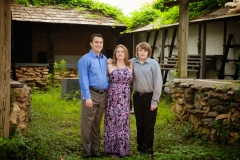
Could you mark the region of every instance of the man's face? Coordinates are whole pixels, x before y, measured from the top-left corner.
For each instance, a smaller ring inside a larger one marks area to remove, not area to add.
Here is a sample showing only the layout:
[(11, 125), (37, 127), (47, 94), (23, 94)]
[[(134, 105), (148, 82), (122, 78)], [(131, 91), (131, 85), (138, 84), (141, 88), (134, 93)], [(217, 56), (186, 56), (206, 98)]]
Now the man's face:
[(100, 37), (94, 36), (96, 37), (94, 37), (92, 42), (90, 42), (91, 47), (93, 52), (97, 54), (100, 54), (102, 49), (103, 49), (103, 39)]

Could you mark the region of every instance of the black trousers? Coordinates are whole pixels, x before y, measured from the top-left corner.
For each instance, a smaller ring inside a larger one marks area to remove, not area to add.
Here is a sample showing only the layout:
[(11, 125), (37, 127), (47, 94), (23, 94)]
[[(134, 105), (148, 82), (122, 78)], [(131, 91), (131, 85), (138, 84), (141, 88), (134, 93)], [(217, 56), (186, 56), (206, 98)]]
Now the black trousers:
[(137, 137), (138, 151), (147, 153), (152, 154), (153, 152), (154, 131), (154, 127), (156, 122), (157, 110), (156, 108), (154, 111), (152, 111), (150, 110), (151, 106), (152, 94), (150, 93), (141, 95), (141, 94), (135, 92), (133, 96), (134, 108), (136, 120), (137, 133)]

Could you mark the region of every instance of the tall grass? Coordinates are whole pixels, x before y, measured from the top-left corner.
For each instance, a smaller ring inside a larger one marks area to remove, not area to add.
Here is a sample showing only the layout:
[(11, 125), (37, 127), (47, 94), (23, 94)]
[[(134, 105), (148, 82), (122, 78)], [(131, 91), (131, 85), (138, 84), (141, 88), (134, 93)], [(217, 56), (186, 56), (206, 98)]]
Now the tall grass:
[[(80, 100), (76, 99), (72, 101), (61, 99), (61, 88), (51, 88), (50, 90), (45, 92), (41, 91), (35, 91), (31, 94), (32, 98), (32, 103), (31, 120), (26, 134), (22, 136), (15, 134), (8, 140), (0, 139), (0, 160), (16, 159), (21, 160), (57, 160), (61, 157), (65, 160), (75, 160), (83, 159), (82, 156), (80, 128)], [(218, 160), (225, 159), (239, 159), (240, 155), (238, 143), (237, 145), (220, 147), (216, 144), (205, 139), (194, 136), (193, 132), (193, 128), (191, 124), (183, 124), (177, 121), (174, 115), (169, 112), (173, 104), (168, 101), (167, 97), (161, 99), (158, 110), (157, 121), (155, 127), (154, 154), (155, 159), (166, 160), (185, 160), (214, 159)], [(124, 159), (147, 159), (147, 155), (137, 155), (136, 132), (135, 118), (133, 114), (130, 117), (130, 142), (131, 146), (130, 151), (131, 156), (121, 158)], [(97, 159), (110, 159), (103, 151), (103, 120), (101, 126), (101, 149), (102, 157)]]

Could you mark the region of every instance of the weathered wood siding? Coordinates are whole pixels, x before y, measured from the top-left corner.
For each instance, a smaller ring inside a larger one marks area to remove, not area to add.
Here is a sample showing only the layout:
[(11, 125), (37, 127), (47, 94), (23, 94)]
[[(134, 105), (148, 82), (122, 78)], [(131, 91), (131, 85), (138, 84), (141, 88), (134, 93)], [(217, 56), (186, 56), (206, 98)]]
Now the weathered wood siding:
[[(103, 35), (104, 39), (104, 47), (102, 52), (107, 55), (107, 50), (114, 50), (114, 49), (118, 43), (118, 39), (117, 35), (115, 35), (112, 28), (110, 26), (109, 28), (105, 27), (78, 26), (62, 25), (64, 26), (57, 27), (53, 30), (54, 34), (53, 43), (54, 50), (53, 51), (54, 55), (83, 55), (89, 51), (90, 49), (90, 39), (91, 35), (95, 33), (99, 33)], [(38, 58), (37, 58), (39, 50), (40, 51), (46, 51), (47, 49), (47, 35), (45, 30), (38, 26), (34, 26), (32, 30), (32, 60), (33, 64), (38, 62)]]
[(11, 1), (9, 0), (0, 0), (0, 74), (0, 125), (0, 137), (10, 138), (9, 137), (9, 126), (10, 106), (10, 79), (11, 63), (10, 65), (11, 45)]

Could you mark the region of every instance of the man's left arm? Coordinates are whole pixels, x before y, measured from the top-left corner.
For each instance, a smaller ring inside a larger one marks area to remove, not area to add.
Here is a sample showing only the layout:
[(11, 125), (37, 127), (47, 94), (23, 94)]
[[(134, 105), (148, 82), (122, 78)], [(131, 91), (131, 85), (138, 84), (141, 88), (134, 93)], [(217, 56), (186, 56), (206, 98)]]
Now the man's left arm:
[(156, 62), (153, 67), (154, 67), (153, 70), (153, 86), (154, 90), (153, 91), (153, 95), (151, 103), (151, 110), (155, 110), (157, 108), (160, 96), (162, 91), (162, 87), (163, 83), (161, 71), (159, 64)]

